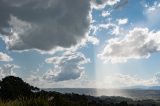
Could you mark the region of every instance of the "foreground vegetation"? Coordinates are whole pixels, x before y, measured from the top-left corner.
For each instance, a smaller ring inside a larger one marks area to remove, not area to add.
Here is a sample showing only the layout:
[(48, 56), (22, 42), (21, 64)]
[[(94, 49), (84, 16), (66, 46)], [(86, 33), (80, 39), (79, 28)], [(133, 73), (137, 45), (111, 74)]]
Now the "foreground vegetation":
[(0, 106), (160, 106), (160, 104), (156, 103), (152, 101), (134, 101), (123, 98), (125, 100), (121, 101), (122, 98), (118, 97), (107, 97), (104, 99), (100, 98), (88, 97), (80, 95), (72, 94), (66, 94), (64, 95), (56, 95), (59, 96), (54, 98), (54, 99), (49, 100), (49, 98), (40, 97), (36, 98), (32, 98), (20, 99), (5, 101), (0, 101)]
[(131, 99), (127, 98), (119, 97), (96, 97), (83, 95), (75, 94), (63, 94), (56, 92), (49, 92), (41, 90), (40, 90), (36, 87), (31, 86), (23, 81), (23, 80), (17, 77), (10, 76), (5, 78), (0, 82), (0, 106), (160, 106), (160, 104), (158, 101), (148, 100), (135, 101)]
[(32, 98), (28, 99), (21, 99), (23, 98), (19, 99), (6, 101), (0, 101), (0, 106), (50, 106), (49, 102), (47, 102), (49, 101), (44, 98), (39, 98), (41, 97), (37, 98), (34, 98), (30, 99)]

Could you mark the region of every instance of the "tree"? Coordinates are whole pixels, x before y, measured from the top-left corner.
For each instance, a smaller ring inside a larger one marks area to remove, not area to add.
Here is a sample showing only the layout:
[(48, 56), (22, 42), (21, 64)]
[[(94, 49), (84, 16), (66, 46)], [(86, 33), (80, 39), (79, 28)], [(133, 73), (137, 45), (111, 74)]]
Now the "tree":
[(22, 96), (23, 97), (28, 97), (32, 95), (33, 94), (32, 90), (39, 90), (38, 88), (31, 86), (27, 83), (22, 80), (21, 78), (13, 76), (8, 76), (4, 78), (3, 78), (0, 84), (1, 89), (0, 90), (1, 98), (6, 100), (7, 99), (15, 99)]

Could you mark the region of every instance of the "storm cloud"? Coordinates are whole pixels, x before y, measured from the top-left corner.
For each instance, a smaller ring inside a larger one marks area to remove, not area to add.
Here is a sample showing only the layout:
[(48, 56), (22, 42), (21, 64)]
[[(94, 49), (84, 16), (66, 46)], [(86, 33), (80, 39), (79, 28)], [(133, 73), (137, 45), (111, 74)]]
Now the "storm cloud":
[(54, 49), (57, 47), (68, 48), (76, 45), (88, 37), (88, 32), (90, 24), (90, 12), (91, 8), (90, 4), (90, 0), (35, 0), (1, 0), (0, 3), (0, 35), (5, 42), (8, 49), (13, 50), (19, 50), (36, 49), (44, 51), (49, 51)]

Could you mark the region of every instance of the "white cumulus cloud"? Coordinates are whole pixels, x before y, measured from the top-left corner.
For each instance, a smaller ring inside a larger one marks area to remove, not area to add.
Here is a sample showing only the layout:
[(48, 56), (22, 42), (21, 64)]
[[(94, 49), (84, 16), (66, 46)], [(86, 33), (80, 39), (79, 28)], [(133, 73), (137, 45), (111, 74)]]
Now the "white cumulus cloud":
[(122, 19), (117, 19), (117, 21), (119, 25), (123, 25), (128, 23), (128, 19), (126, 18)]
[(4, 53), (0, 52), (0, 61), (3, 61), (8, 62), (13, 60), (11, 57)]
[(90, 60), (86, 58), (83, 54), (79, 53), (66, 52), (61, 56), (57, 56), (46, 59), (47, 64), (48, 63), (52, 63), (54, 64), (54, 68), (50, 70), (44, 74), (43, 78), (50, 81), (61, 81), (77, 79), (81, 77), (84, 72), (85, 69), (84, 68), (82, 65), (88, 63)]
[(119, 37), (112, 38), (109, 40), (108, 41), (104, 49), (98, 56), (105, 62), (117, 63), (122, 62), (127, 62), (128, 59), (133, 59), (148, 58), (151, 54), (152, 53), (159, 52), (160, 50), (160, 31), (155, 32), (153, 31), (149, 31), (149, 29), (147, 28), (135, 28), (131, 30), (130, 30), (127, 35)]
[(19, 66), (11, 64), (6, 64), (0, 67), (0, 79), (4, 78), (4, 77), (12, 75), (16, 75), (17, 74), (13, 71), (17, 68), (19, 68)]
[(108, 11), (102, 11), (102, 17), (106, 17), (110, 15), (110, 12)]

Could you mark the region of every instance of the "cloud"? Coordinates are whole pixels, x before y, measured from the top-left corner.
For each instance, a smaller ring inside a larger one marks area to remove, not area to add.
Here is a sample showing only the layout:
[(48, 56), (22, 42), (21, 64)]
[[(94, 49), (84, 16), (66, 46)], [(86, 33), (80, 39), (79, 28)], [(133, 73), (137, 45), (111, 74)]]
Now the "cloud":
[(21, 50), (36, 49), (44, 51), (50, 51), (58, 47), (65, 48), (69, 48), (78, 44), (85, 40), (87, 41), (88, 37), (88, 33), (91, 19), (90, 14), (91, 9), (90, 6), (90, 0), (35, 0), (11, 0), (13, 1), (7, 0), (1, 0), (0, 3), (0, 29), (2, 38), (5, 42), (8, 49), (13, 50)]
[(49, 82), (45, 79), (42, 77), (36, 75), (38, 74), (33, 75), (29, 75), (31, 76), (27, 78), (27, 82), (31, 83), (31, 84), (36, 86), (43, 87), (45, 88), (46, 86), (53, 87), (70, 87), (72, 88), (76, 86), (79, 87), (87, 87), (91, 88), (95, 87), (100, 88), (119, 88), (139, 86), (149, 86), (147, 87), (154, 86), (158, 86), (160, 83), (160, 72), (158, 72), (154, 74), (154, 75), (147, 79), (142, 79), (144, 78), (139, 77), (136, 75), (124, 74), (120, 73), (116, 73), (112, 75), (106, 75), (106, 77), (102, 78), (101, 79), (101, 80), (92, 81), (87, 79), (87, 76), (83, 76), (83, 78), (81, 79), (73, 80), (69, 80), (57, 82), (52, 81), (52, 83)]
[(110, 15), (110, 12), (108, 11), (102, 11), (102, 17), (106, 17)]
[[(46, 88), (50, 87), (47, 82), (48, 81), (46, 81), (40, 76), (36, 74), (38, 73), (34, 74), (29, 74), (31, 75), (26, 78), (23, 80), (27, 80), (25, 81), (29, 83), (32, 85), (42, 88), (44, 88), (48, 87)], [(52, 85), (52, 87), (53, 87), (53, 86)]]
[(17, 74), (13, 71), (17, 68), (18, 68), (20, 67), (12, 64), (6, 64), (0, 67), (0, 79), (4, 78), (4, 77), (12, 75), (16, 75)]
[(48, 80), (43, 78), (42, 76), (38, 76), (36, 73), (35, 75), (31, 75), (25, 79), (26, 81), (27, 82), (28, 82), (33, 85), (41, 88), (55, 88), (57, 87), (64, 88), (68, 87), (66, 88), (74, 88), (75, 86), (79, 88), (83, 88), (85, 87), (92, 88), (96, 86), (95, 81), (92, 80), (92, 81), (87, 78), (88, 77), (84, 75), (82, 76), (83, 78), (75, 80), (68, 80), (56, 82), (54, 81), (49, 82)]
[(52, 63), (54, 64), (54, 68), (50, 70), (44, 74), (43, 78), (49, 81), (59, 81), (72, 80), (80, 78), (84, 73), (84, 67), (80, 66), (89, 62), (89, 58), (88, 60), (84, 55), (80, 53), (66, 52), (61, 56), (57, 56), (46, 59), (47, 64), (48, 63)]
[(150, 4), (145, 4), (144, 13), (146, 15), (148, 23), (152, 25), (153, 24), (154, 25), (158, 25), (159, 21), (160, 22), (159, 18), (160, 20), (160, 13), (159, 15), (160, 11), (160, 2), (156, 2), (158, 1), (154, 2), (151, 6)]
[(122, 19), (117, 19), (117, 21), (119, 25), (123, 25), (128, 23), (128, 19), (126, 18)]
[(156, 86), (160, 84), (160, 82), (156, 80), (160, 79), (160, 78), (159, 74), (156, 74), (152, 76), (153, 77), (147, 79), (139, 78), (139, 77), (135, 75), (132, 75), (126, 74), (117, 73), (112, 75), (107, 76), (100, 82), (97, 83), (97, 87), (101, 87), (100, 88), (104, 87), (104, 85), (107, 85), (108, 88), (117, 88), (124, 87), (139, 86)]
[(92, 6), (92, 7), (96, 9), (100, 9), (105, 8), (106, 5), (111, 5), (109, 6), (113, 5), (117, 4), (117, 3), (121, 1), (119, 0), (91, 0)]
[(93, 36), (89, 36), (88, 38), (88, 42), (93, 42), (91, 43), (95, 45), (99, 44), (99, 39), (97, 39), (97, 38)]
[(4, 53), (0, 52), (0, 61), (3, 61), (8, 62), (13, 60), (11, 57)]
[(159, 8), (160, 10), (160, 3), (158, 3), (157, 1), (152, 4), (154, 5), (151, 5), (145, 4), (146, 12), (151, 13), (157, 11)]
[(160, 84), (160, 72), (159, 72), (155, 74), (154, 77), (156, 83), (159, 84)]
[(95, 34), (99, 31), (103, 30), (103, 29), (107, 31), (107, 33), (111, 34), (112, 35), (116, 35), (117, 36), (126, 34), (126, 32), (122, 26), (121, 28), (121, 26), (114, 23), (108, 22), (109, 23), (105, 23), (96, 25), (92, 25), (91, 29), (89, 30), (91, 30), (93, 34)]
[(160, 31), (155, 32), (153, 31), (149, 31), (149, 29), (147, 28), (134, 28), (128, 32), (128, 34), (123, 37), (122, 36), (113, 38), (109, 40), (108, 41), (104, 49), (98, 56), (99, 57), (105, 62), (118, 63), (123, 62), (127, 62), (128, 59), (135, 59), (146, 58), (150, 57), (151, 53), (159, 52), (160, 50)]

